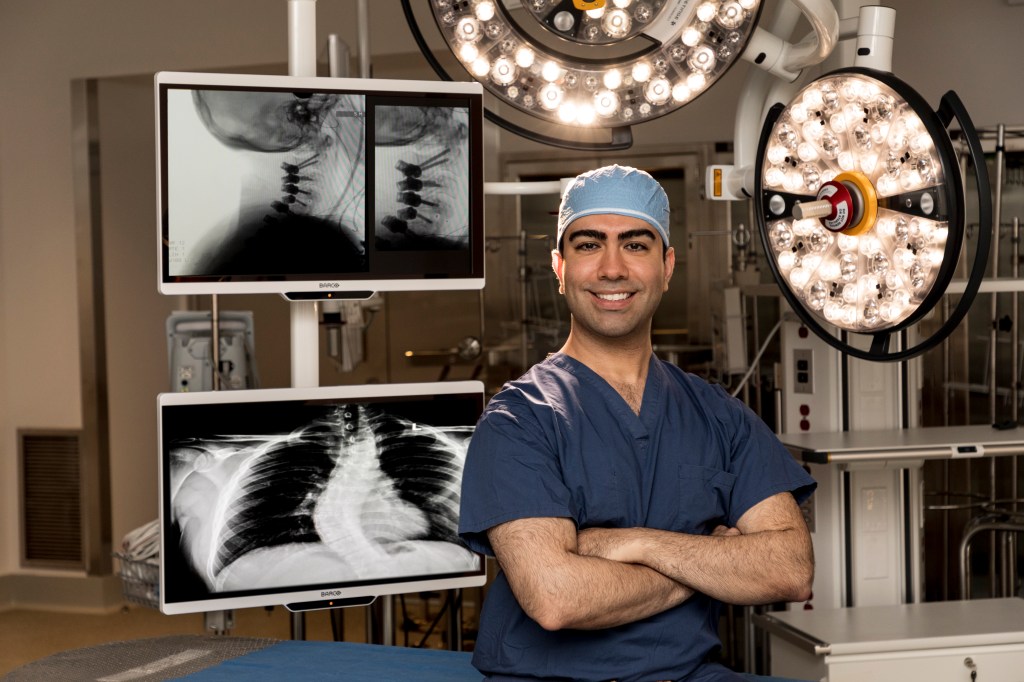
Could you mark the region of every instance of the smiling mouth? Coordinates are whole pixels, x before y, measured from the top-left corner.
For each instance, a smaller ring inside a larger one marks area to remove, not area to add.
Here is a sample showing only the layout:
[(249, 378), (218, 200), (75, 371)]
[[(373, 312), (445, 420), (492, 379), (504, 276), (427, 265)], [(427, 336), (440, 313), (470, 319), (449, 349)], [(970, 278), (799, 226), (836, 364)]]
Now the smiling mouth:
[(598, 298), (605, 301), (621, 301), (626, 299), (633, 295), (632, 293), (622, 292), (623, 293), (605, 294), (595, 293), (594, 295)]

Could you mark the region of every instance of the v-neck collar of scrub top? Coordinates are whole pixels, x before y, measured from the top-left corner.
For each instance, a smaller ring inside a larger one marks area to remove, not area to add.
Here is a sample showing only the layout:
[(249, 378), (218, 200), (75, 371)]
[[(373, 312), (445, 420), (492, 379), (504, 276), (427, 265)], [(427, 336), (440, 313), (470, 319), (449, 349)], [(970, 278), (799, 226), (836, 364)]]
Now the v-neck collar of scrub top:
[(618, 415), (632, 436), (636, 438), (646, 438), (658, 421), (665, 389), (665, 377), (659, 360), (652, 353), (649, 363), (639, 415), (635, 413), (618, 391), (605, 379), (584, 363), (562, 352), (558, 352), (548, 357), (549, 362), (569, 372), (598, 391), (612, 411)]

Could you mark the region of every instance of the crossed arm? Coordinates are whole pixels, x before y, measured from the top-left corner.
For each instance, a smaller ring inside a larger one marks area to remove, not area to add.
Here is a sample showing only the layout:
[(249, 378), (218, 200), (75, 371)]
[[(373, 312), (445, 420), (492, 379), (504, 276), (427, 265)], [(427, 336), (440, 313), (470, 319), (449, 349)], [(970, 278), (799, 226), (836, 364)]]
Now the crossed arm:
[(515, 596), (529, 616), (549, 631), (562, 628), (597, 629), (639, 620), (674, 607), (697, 591), (728, 603), (749, 604), (807, 600), (813, 575), (813, 557), (809, 533), (791, 493), (782, 493), (766, 499), (747, 511), (732, 530), (720, 527), (710, 537), (644, 528), (587, 529), (577, 532), (571, 519), (536, 518), (515, 520), (489, 529), (488, 537)]

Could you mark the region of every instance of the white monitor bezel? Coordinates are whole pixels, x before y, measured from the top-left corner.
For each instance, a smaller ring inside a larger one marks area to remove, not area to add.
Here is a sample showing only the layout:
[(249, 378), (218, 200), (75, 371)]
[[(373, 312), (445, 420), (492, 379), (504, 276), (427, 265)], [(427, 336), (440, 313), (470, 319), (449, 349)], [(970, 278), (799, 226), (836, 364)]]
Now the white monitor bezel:
[[(272, 75), (173, 72), (157, 72), (154, 77), (156, 161), (157, 284), (160, 293), (167, 295), (276, 293), (290, 300), (314, 300), (336, 298), (364, 297), (373, 292), (396, 291), (421, 291), (478, 290), (484, 286), (483, 185), (483, 88), (479, 83), (467, 82), (282, 76)], [(240, 277), (219, 281), (178, 281), (167, 274), (165, 238), (168, 227), (165, 220), (166, 186), (163, 167), (166, 155), (165, 116), (162, 100), (167, 87), (190, 87), (200, 89), (205, 86), (219, 88), (342, 91), (372, 95), (407, 94), (430, 96), (464, 95), (470, 98), (470, 234), (469, 275), (448, 277), (434, 276), (425, 277), (373, 276), (357, 279), (352, 275), (326, 279), (291, 277), (284, 279), (269, 279)]]
[[(319, 400), (365, 400), (453, 394), (479, 394), (482, 408), (484, 396), (484, 384), (479, 381), (451, 381), (396, 384), (369, 384), (365, 385), (170, 393), (159, 393), (157, 403), (158, 424), (157, 445), (159, 524), (162, 533), (167, 521), (165, 507), (163, 449), (163, 406)], [(164, 539), (162, 535), (159, 574), (159, 610), (168, 615), (240, 608), (282, 605), (294, 610), (310, 610), (335, 607), (334, 602), (356, 601), (391, 594), (405, 594), (426, 591), (479, 587), (486, 583), (486, 562), (481, 554), (479, 572), (463, 576), (409, 580), (382, 579), (380, 583), (369, 585), (345, 586), (328, 590), (314, 589), (287, 591), (250, 595), (213, 595), (203, 600), (167, 602)]]

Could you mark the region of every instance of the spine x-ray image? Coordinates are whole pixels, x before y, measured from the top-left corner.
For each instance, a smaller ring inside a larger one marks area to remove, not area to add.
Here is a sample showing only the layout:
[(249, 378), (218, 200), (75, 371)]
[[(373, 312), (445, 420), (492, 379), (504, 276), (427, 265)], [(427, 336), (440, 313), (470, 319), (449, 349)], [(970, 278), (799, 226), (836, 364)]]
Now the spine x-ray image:
[(365, 97), (361, 95), (261, 91), (172, 89), (167, 93), (168, 155), (169, 275), (174, 276), (286, 275), (366, 271), (365, 186)]
[(382, 106), (375, 107), (375, 132), (378, 140), (385, 135), (402, 144), (376, 147), (375, 168), (376, 247), (381, 250), (451, 250), (468, 248), (470, 215), (468, 109), (430, 106)]
[[(373, 250), (390, 251), (467, 250), (470, 216), (468, 106), (393, 104), (395, 97), (323, 92), (301, 93), (265, 90), (171, 88), (167, 92), (167, 272), (172, 277), (295, 277), (370, 272), (373, 268)], [(368, 188), (372, 196), (374, 224), (368, 224)]]
[[(213, 593), (463, 573), (479, 569), (479, 557), (464, 547), (457, 536), (461, 473), (472, 427), (437, 427), (418, 422), (380, 405), (292, 405), (285, 403), (231, 422), (252, 424), (249, 432), (184, 438), (165, 435), (166, 466), (165, 507), (172, 520), (164, 546), (173, 554), (175, 541), (181, 555), (167, 558), (169, 570), (188, 573), (167, 580), (168, 595), (183, 584), (194, 593)], [(183, 412), (173, 419), (182, 427), (193, 421), (194, 412)], [(291, 421), (295, 428), (272, 433)]]

